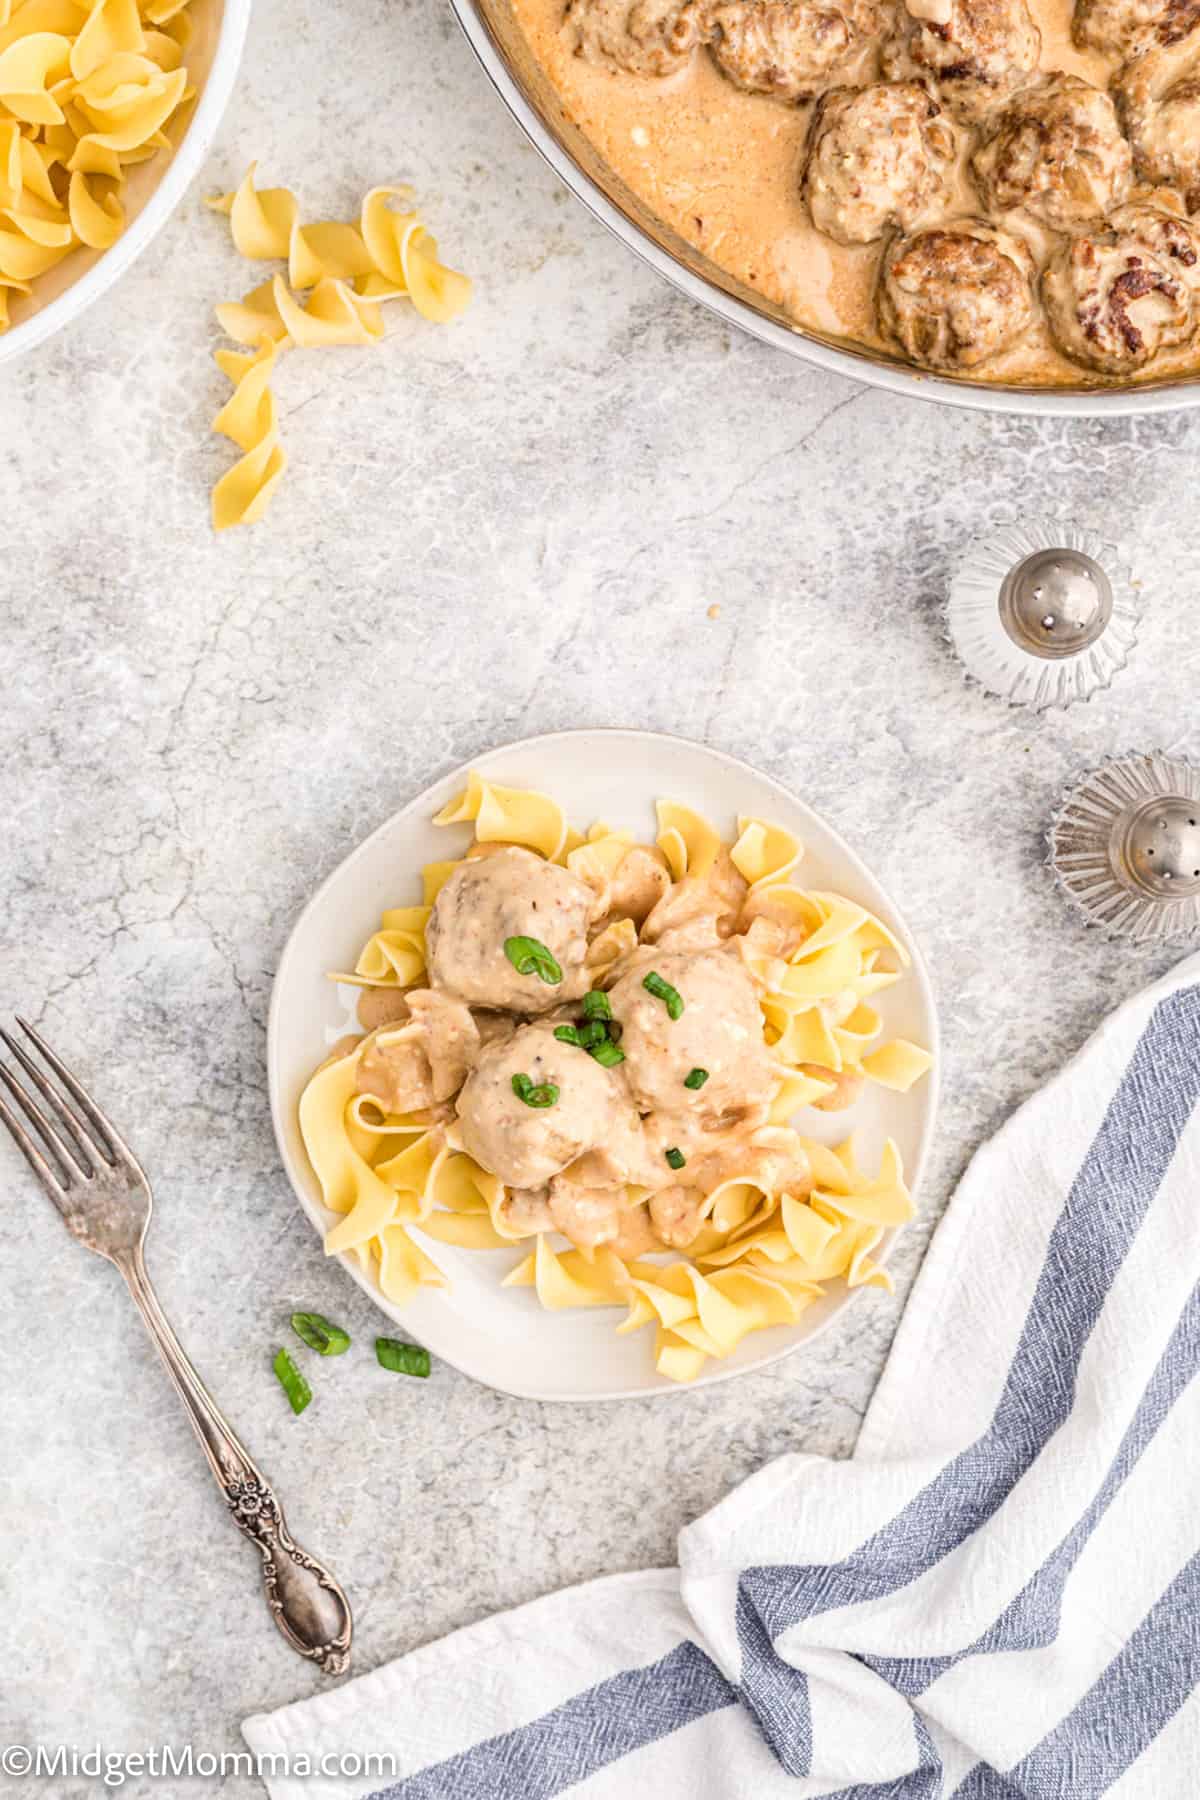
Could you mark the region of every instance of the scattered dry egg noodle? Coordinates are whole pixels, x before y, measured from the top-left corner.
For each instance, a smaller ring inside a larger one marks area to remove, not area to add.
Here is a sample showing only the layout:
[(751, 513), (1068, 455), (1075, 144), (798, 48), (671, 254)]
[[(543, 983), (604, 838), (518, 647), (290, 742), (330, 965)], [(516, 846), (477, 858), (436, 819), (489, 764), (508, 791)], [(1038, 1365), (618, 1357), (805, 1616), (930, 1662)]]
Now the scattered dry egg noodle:
[(424, 317), (445, 324), (464, 310), (473, 292), (470, 279), (440, 263), (437, 245), (415, 211), (395, 211), (391, 202), (412, 200), (409, 188), (377, 186), (365, 196), (357, 223), (301, 221), (299, 204), (289, 188), (255, 189), (253, 164), (238, 189), (207, 203), (229, 217), (234, 245), (249, 260), (286, 262), (288, 275), (277, 274), (236, 302), (218, 306), (215, 313), (223, 331), (244, 349), (216, 351), (217, 364), (234, 385), (234, 392), (213, 423), (213, 430), (229, 438), (244, 454), (217, 482), (212, 493), (212, 519), (215, 530), (256, 522), (262, 517), (286, 467), (270, 381), (280, 352), (289, 346), (316, 348), (377, 343), (385, 334), (380, 302), (407, 297)]

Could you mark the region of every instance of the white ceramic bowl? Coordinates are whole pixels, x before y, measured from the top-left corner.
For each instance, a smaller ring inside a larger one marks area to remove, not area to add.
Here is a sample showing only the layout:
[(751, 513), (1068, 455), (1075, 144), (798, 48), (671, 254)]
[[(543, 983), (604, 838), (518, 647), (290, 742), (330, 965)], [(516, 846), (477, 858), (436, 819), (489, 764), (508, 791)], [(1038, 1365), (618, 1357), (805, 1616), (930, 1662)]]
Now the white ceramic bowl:
[(114, 246), (104, 253), (79, 249), (33, 284), (33, 294), (27, 299), (15, 297), (12, 308), (14, 323), (0, 338), (0, 364), (34, 348), (80, 315), (90, 304), (111, 287), (130, 266), (175, 209), (207, 155), (234, 86), (250, 16), (251, 0), (193, 0), (191, 11), (197, 30), (185, 61), (200, 90), (192, 115), (176, 147), (132, 169), (122, 198), (128, 214), (128, 225)]
[[(506, 785), (544, 788), (563, 804), (572, 822), (585, 827), (596, 818), (653, 837), (655, 798), (670, 797), (700, 810), (730, 836), (738, 813), (766, 816), (798, 834), (806, 846), (801, 879), (810, 886), (841, 891), (881, 916), (911, 948), (914, 964), (906, 979), (878, 997), (887, 1032), (903, 1034), (939, 1053), (933, 991), (919, 950), (883, 889), (838, 835), (785, 787), (731, 757), (682, 739), (647, 732), (582, 730), (531, 738), (487, 753), (469, 765)], [(296, 1109), (302, 1088), (328, 1046), (353, 1027), (354, 990), (328, 981), (326, 970), (351, 967), (384, 909), (419, 899), (421, 864), (460, 853), (470, 839), (469, 827), (434, 828), (431, 817), (465, 784), (466, 767), (445, 776), (408, 804), (347, 857), (310, 900), (291, 933), (276, 974), (269, 1019), (268, 1060), (272, 1115), (283, 1161), (304, 1211), (322, 1237), (336, 1219), (324, 1206), (300, 1138)], [(593, 1401), (682, 1391), (653, 1370), (651, 1332), (616, 1337), (619, 1310), (546, 1313), (530, 1289), (504, 1289), (500, 1279), (527, 1251), (469, 1252), (426, 1239), (424, 1246), (452, 1280), (449, 1290), (422, 1289), (403, 1309), (393, 1306), (350, 1257), (343, 1259), (349, 1273), (391, 1318), (445, 1361), (491, 1387), (534, 1399)], [(937, 1067), (906, 1097), (869, 1084), (855, 1110), (838, 1115), (804, 1114), (808, 1134), (838, 1142), (853, 1124), (867, 1167), (890, 1135), (897, 1141), (913, 1192), (917, 1192), (937, 1105)], [(870, 1305), (872, 1291), (838, 1288), (805, 1312), (797, 1323), (751, 1334), (728, 1360), (709, 1362), (693, 1388), (766, 1366), (811, 1339), (851, 1303)], [(896, 1234), (891, 1233), (877, 1254), (885, 1261)]]

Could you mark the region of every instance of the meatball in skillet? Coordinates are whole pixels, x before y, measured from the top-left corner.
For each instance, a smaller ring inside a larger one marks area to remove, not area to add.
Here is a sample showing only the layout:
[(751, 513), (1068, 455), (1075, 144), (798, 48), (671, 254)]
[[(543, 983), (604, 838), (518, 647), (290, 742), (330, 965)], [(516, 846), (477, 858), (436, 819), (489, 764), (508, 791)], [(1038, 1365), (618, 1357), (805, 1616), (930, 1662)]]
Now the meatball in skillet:
[(1102, 217), (1126, 198), (1132, 181), (1132, 158), (1110, 96), (1074, 75), (1058, 73), (1049, 80), (1018, 95), (990, 121), (982, 142), (972, 157), (972, 168), (985, 203), (993, 214), (1023, 208), (1053, 230), (1070, 231)]
[(1048, 324), (1056, 344), (1073, 361), (1107, 374), (1126, 377), (1146, 367), (1159, 352), (1186, 343), (1196, 332), (1200, 283), (1200, 234), (1190, 223), (1159, 207), (1139, 204), (1120, 209), (1105, 228), (1073, 238), (1062, 246), (1043, 274), (1042, 290)]
[(1132, 147), (1135, 173), (1145, 183), (1170, 186), (1181, 194), (1189, 211), (1200, 209), (1200, 4), (1176, 7), (1160, 24), (1137, 37), (1114, 85), (1121, 117)]
[(743, 91), (767, 94), (792, 103), (809, 100), (829, 86), (865, 48), (880, 26), (875, 7), (857, 0), (726, 0), (706, 10), (704, 34), (722, 74)]
[(1072, 38), (1078, 47), (1094, 49), (1110, 55), (1125, 55), (1133, 43), (1144, 31), (1164, 24), (1173, 16), (1188, 10), (1193, 0), (1076, 0), (1072, 24)]
[(636, 75), (661, 78), (674, 74), (686, 64), (700, 41), (698, 8), (689, 0), (583, 0), (568, 0), (565, 18), (575, 37), (576, 53), (588, 62), (612, 65)]
[(1033, 319), (1033, 257), (1023, 240), (980, 219), (959, 219), (950, 226), (930, 228), (896, 240), (884, 251), (876, 301), (881, 328), (914, 360), (930, 368), (950, 372), (976, 369), (1020, 339)]
[(932, 87), (940, 101), (961, 120), (972, 125), (1035, 77), (1042, 39), (1025, 0), (907, 0), (896, 33), (882, 46), (883, 73), (892, 80), (921, 80)]
[(907, 231), (944, 200), (955, 153), (955, 131), (927, 90), (919, 83), (877, 83), (862, 89), (836, 88), (822, 96), (815, 110), (808, 138), (802, 188), (815, 227), (843, 244), (872, 242), (893, 226)]

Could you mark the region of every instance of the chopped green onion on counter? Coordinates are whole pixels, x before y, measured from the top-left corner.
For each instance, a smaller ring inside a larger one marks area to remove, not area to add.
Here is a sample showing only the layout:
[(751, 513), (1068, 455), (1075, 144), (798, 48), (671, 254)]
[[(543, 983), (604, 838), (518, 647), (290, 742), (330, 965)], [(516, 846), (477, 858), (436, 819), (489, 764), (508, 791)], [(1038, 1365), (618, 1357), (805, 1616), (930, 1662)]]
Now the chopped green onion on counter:
[(311, 1388), (293, 1361), (286, 1349), (280, 1348), (273, 1361), (273, 1370), (288, 1399), (294, 1414), (298, 1415), (305, 1410), (313, 1398)]
[(378, 1337), (375, 1342), (376, 1355), (379, 1365), (388, 1371), (426, 1379), (431, 1373), (431, 1363), (428, 1351), (422, 1347), (386, 1337)]
[(308, 1312), (296, 1312), (291, 1315), (292, 1328), (305, 1344), (322, 1356), (335, 1356), (343, 1354), (350, 1346), (351, 1340), (348, 1334), (340, 1327), (332, 1323), (319, 1314)]

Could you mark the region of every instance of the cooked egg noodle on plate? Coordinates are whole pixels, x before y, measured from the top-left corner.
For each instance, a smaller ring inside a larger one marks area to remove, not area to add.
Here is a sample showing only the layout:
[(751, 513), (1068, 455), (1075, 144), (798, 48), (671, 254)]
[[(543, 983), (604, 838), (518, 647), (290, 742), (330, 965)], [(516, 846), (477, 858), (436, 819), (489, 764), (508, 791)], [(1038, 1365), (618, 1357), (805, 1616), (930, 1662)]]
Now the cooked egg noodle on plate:
[[(466, 1249), (528, 1249), (503, 1280), (506, 1287), (531, 1289), (545, 1309), (624, 1308), (618, 1334), (651, 1329), (656, 1371), (675, 1381), (693, 1380), (710, 1358), (727, 1358), (749, 1332), (794, 1323), (833, 1281), (891, 1289), (890, 1277), (872, 1257), (885, 1233), (912, 1216), (898, 1147), (888, 1139), (874, 1174), (859, 1167), (852, 1133), (833, 1149), (791, 1124), (804, 1108), (847, 1104), (866, 1080), (906, 1093), (932, 1066), (928, 1052), (904, 1039), (887, 1039), (871, 998), (901, 977), (911, 961), (904, 946), (877, 917), (843, 895), (794, 885), (803, 850), (794, 836), (766, 820), (741, 817), (731, 845), (699, 814), (672, 801), (659, 802), (657, 843), (650, 847), (600, 822), (581, 834), (546, 794), (502, 787), (474, 774), (434, 823), (474, 826), (468, 861), (514, 847), (567, 871), (595, 893), (594, 928), (585, 959), (590, 981), (610, 991), (630, 963), (641, 974), (651, 911), (701, 956), (706, 946), (740, 958), (756, 992), (773, 1090), (745, 1144), (730, 1130), (711, 1183), (672, 1191), (687, 1219), (683, 1258), (647, 1226), (664, 1191), (628, 1181), (616, 1202), (622, 1222), (641, 1217), (637, 1243), (570, 1242), (466, 1150), (454, 1106), (479, 1039), (469, 1012), (450, 996), (408, 1018), (405, 998), (428, 984), (426, 929), (439, 895), (464, 859), (429, 864), (422, 872), (422, 903), (388, 910), (351, 971), (332, 978), (359, 988), (386, 1022), (339, 1046), (311, 1078), (300, 1100), (300, 1130), (326, 1205), (341, 1217), (326, 1236), (327, 1253), (350, 1252), (396, 1304), (421, 1285), (446, 1286), (447, 1279), (414, 1235)], [(401, 1112), (376, 1072), (399, 1054), (416, 1077), (405, 1091), (429, 1103)], [(439, 1019), (476, 1038), (467, 1053), (436, 1035)], [(733, 893), (737, 931), (713, 925)], [(673, 1147), (665, 1153), (673, 1171), (688, 1160)], [(695, 1069), (688, 1081), (702, 1088), (709, 1072)]]

